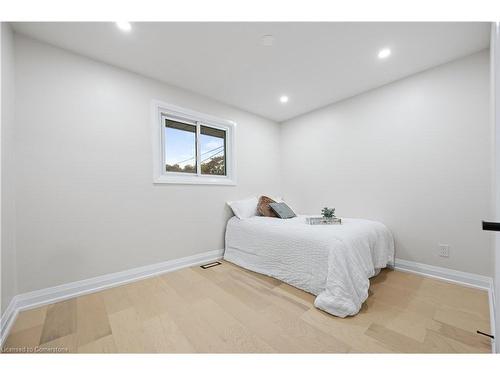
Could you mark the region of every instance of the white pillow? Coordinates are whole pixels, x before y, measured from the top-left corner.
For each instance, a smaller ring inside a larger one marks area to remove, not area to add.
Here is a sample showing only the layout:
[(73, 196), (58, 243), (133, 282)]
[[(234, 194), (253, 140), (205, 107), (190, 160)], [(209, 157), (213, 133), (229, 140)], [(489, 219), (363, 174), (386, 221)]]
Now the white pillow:
[(258, 201), (257, 197), (252, 197), (241, 200), (228, 202), (227, 203), (231, 208), (233, 212), (239, 219), (243, 219), (252, 217), (257, 215), (257, 209)]

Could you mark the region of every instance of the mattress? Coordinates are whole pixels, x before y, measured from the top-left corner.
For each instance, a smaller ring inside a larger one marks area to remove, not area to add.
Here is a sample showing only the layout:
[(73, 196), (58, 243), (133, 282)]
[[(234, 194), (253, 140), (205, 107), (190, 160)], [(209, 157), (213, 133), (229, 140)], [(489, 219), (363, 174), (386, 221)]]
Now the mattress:
[(393, 263), (394, 255), (394, 241), (391, 233), (383, 223), (361, 219), (342, 219), (341, 225), (310, 225), (306, 223), (306, 216), (301, 216), (291, 219), (281, 219), (256, 216), (248, 219), (240, 219), (233, 217), (228, 221), (225, 238), (225, 250), (224, 259), (247, 269), (273, 277), (315, 295), (315, 306), (331, 314), (341, 317), (357, 314), (367, 297), (370, 283), (369, 278), (377, 274), (379, 270)]

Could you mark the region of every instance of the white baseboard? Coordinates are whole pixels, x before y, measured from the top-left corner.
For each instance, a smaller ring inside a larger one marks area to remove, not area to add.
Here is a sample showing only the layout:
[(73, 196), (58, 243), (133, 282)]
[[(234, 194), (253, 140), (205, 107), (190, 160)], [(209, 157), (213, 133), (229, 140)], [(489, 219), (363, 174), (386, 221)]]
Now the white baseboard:
[[(495, 337), (496, 337), (496, 313), (495, 315), (496, 310), (495, 291), (494, 284), (493, 279), (489, 290), (488, 291), (489, 302), (490, 312), (489, 310), (490, 318), (490, 334)], [(495, 339), (491, 339), (492, 347), (492, 353), (496, 353), (496, 344)]]
[(21, 294), (14, 297), (5, 312), (1, 318), (1, 326), (0, 347), (4, 343), (15, 319), (20, 311), (76, 297), (150, 277), (184, 268), (198, 265), (214, 261), (222, 258), (224, 250), (221, 249), (202, 253), (191, 256), (150, 265), (127, 270), (83, 280)]
[(0, 348), (1, 348), (10, 331), (11, 328), (18, 314), (18, 310), (16, 308), (16, 302), (17, 296), (14, 296), (5, 310), (0, 319)]
[(413, 273), (454, 283), (485, 290), (490, 290), (493, 283), (493, 281), (491, 277), (445, 268), (396, 258), (395, 261), (394, 269), (405, 272)]

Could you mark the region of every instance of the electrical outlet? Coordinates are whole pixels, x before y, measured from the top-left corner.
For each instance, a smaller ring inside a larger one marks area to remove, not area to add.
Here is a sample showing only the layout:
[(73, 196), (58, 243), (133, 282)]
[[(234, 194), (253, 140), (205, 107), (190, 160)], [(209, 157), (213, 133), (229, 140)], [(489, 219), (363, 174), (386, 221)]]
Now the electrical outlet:
[(439, 244), (439, 250), (438, 255), (441, 257), (449, 257), (449, 250), (450, 246), (447, 244)]

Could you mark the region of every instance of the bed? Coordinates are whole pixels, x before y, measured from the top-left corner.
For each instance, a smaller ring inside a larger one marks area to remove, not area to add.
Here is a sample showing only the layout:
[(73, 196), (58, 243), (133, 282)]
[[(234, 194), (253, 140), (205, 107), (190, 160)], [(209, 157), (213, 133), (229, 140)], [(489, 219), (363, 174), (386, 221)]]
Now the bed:
[(313, 294), (316, 298), (314, 304), (318, 308), (338, 317), (344, 317), (357, 314), (367, 297), (370, 283), (369, 279), (377, 274), (383, 268), (394, 263), (394, 241), (391, 233), (384, 224), (374, 221), (359, 219), (342, 219), (341, 225), (310, 225), (306, 223), (306, 216), (300, 216), (287, 220), (260, 216), (244, 219), (233, 217), (227, 222), (224, 259), (249, 270), (270, 276)]

